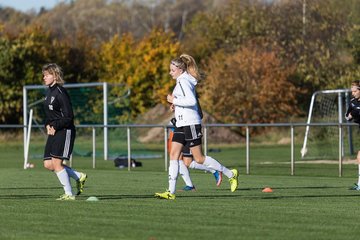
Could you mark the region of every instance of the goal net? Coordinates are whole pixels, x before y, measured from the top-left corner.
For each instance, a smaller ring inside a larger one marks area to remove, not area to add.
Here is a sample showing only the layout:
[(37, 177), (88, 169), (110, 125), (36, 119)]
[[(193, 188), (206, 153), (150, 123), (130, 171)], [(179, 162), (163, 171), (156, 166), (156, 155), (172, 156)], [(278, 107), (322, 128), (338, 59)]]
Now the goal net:
[[(65, 84), (64, 86), (67, 90), (70, 96), (75, 118), (75, 125), (80, 126), (77, 130), (77, 136), (84, 136), (85, 140), (91, 139), (92, 134), (92, 128), (85, 126), (98, 125), (122, 124), (126, 122), (129, 111), (128, 97), (131, 91), (123, 85), (119, 85), (104, 83), (82, 83), (80, 84)], [(30, 108), (33, 112), (32, 122), (34, 127), (31, 137), (34, 142), (28, 150), (30, 157), (37, 158), (42, 158), (44, 140), (46, 136), (43, 125), (45, 121), (45, 116), (43, 103), (45, 94), (47, 88), (43, 85), (28, 85), (23, 87), (23, 108), (24, 132), (24, 146), (26, 146), (26, 133)], [(108, 140), (115, 134), (106, 127), (96, 128), (98, 138), (104, 143), (103, 149), (104, 151), (104, 159), (108, 159)], [(83, 152), (81, 149), (81, 144), (77, 144), (73, 154), (84, 155), (90, 155), (89, 151)], [(116, 131), (116, 137), (126, 139), (126, 131)], [(24, 148), (24, 159), (26, 152)], [(91, 142), (86, 144), (91, 144)]]
[[(307, 126), (306, 128), (303, 146), (301, 150), (301, 155), (303, 159), (338, 159), (339, 155), (339, 125), (331, 125), (329, 124), (345, 123), (345, 113), (350, 100), (351, 94), (349, 89), (340, 89), (336, 90), (327, 90), (315, 92), (312, 97), (308, 117), (308, 124), (317, 124), (315, 125)], [(353, 126), (347, 126), (342, 128), (341, 134), (342, 142), (341, 152), (342, 156), (353, 154), (352, 148), (353, 146), (352, 131), (357, 131), (357, 127)]]

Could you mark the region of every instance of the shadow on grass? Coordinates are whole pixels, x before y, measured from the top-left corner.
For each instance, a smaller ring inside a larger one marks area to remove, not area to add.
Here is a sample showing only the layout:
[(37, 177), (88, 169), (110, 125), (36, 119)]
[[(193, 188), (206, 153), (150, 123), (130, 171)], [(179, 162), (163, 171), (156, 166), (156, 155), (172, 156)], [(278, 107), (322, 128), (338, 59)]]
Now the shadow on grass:
[[(341, 186), (336, 187), (334, 186), (296, 186), (294, 187), (276, 187), (272, 189), (276, 192), (270, 193), (261, 193), (262, 188), (239, 188), (235, 193), (230, 193), (229, 189), (217, 189), (215, 193), (210, 195), (208, 194), (203, 194), (200, 192), (192, 192), (187, 194), (184, 192), (177, 194), (177, 199), (217, 199), (221, 198), (226, 199), (274, 199), (319, 198), (331, 198), (340, 197), (344, 198), (349, 197), (360, 197), (360, 192), (355, 194), (351, 190), (352, 194), (309, 194), (303, 195), (300, 193), (297, 195), (277, 195), (280, 193), (275, 190), (300, 189), (345, 189)], [(156, 199), (155, 195), (142, 194), (138, 195), (134, 194), (125, 194), (105, 195), (96, 195), (97, 198), (102, 201), (106, 201), (126, 199)], [(0, 199), (14, 199), (18, 200), (39, 199), (55, 199), (59, 196), (56, 195), (44, 194), (8, 194), (4, 195), (0, 195)], [(45, 190), (54, 189), (63, 189), (60, 187), (23, 187), (21, 188), (0, 188), (0, 190), (30, 190), (47, 189)], [(80, 195), (75, 198), (79, 201), (84, 201), (91, 196), (87, 195)], [(260, 195), (248, 195), (251, 191), (255, 191)]]
[(61, 187), (12, 187), (10, 188), (0, 188), (0, 190), (34, 190), (43, 189), (47, 190), (52, 189), (64, 189)]
[(353, 194), (345, 195), (341, 194), (337, 194), (335, 195), (297, 195), (279, 196), (267, 196), (249, 197), (245, 197), (247, 198), (254, 199), (258, 198), (256, 199), (295, 199), (300, 198), (298, 199), (307, 198), (339, 198), (356, 197), (360, 197), (360, 194)]
[[(271, 193), (264, 196), (246, 196), (240, 194), (240, 191), (239, 194), (219, 195), (203, 195), (199, 194), (193, 195), (185, 195), (177, 196), (177, 199), (220, 199), (218, 198), (227, 199), (272, 199), (270, 200), (279, 199), (288, 199), (317, 198), (339, 198), (356, 197), (360, 197), (360, 194), (337, 194), (329, 195), (325, 194), (303, 195), (277, 195), (275, 196)], [(101, 201), (117, 200), (126, 199), (156, 199), (156, 197), (152, 195), (101, 195), (96, 197)], [(0, 200), (11, 199), (17, 200), (40, 199), (50, 199), (55, 200), (57, 197), (53, 195), (38, 195), (40, 194), (22, 195), (18, 194), (16, 195), (0, 195)], [(89, 196), (78, 196), (75, 200), (81, 201), (85, 201)]]
[(22, 195), (18, 194), (16, 195), (0, 195), (0, 200), (9, 199), (21, 200), (36, 199), (53, 199), (55, 198), (54, 195), (38, 195), (40, 194), (33, 195), (35, 194), (29, 195)]
[[(293, 186), (289, 187), (272, 187), (273, 191), (275, 188), (276, 190), (285, 189), (285, 190), (288, 189), (344, 189), (344, 187), (342, 186), (308, 186)], [(264, 187), (258, 188), (240, 188), (237, 190), (242, 191), (248, 191), (257, 190), (261, 190), (265, 187), (269, 187), (268, 185), (264, 185)], [(220, 190), (224, 190), (228, 191), (227, 189), (222, 189)]]
[[(179, 199), (220, 199), (218, 198), (227, 199), (289, 199), (294, 198), (292, 199), (300, 198), (298, 199), (305, 198), (337, 198), (342, 197), (340, 198), (355, 197), (360, 197), (360, 194), (346, 194), (348, 195), (340, 194), (328, 195), (324, 194), (308, 195), (292, 195), (284, 196), (286, 195), (276, 196), (272, 195), (262, 196), (245, 196), (240, 194), (218, 195), (205, 195), (198, 194), (194, 195), (185, 195), (177, 196), (176, 200)], [(97, 198), (102, 201), (107, 200), (133, 199), (156, 199), (156, 197), (149, 195), (102, 195)], [(164, 200), (163, 198), (158, 200)]]

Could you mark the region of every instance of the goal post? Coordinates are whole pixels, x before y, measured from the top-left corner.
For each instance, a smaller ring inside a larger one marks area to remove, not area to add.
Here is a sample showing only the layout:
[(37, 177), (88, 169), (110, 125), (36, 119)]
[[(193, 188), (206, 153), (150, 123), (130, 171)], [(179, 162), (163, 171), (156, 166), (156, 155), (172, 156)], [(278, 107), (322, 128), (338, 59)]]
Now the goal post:
[(31, 134), (32, 122), (33, 111), (34, 110), (30, 109), (29, 117), (28, 128), (27, 132), (25, 136), (26, 141), (24, 145), (24, 164), (23, 168), (26, 169), (27, 169), (28, 159), (29, 152), (30, 138)]
[[(335, 90), (327, 90), (317, 91), (313, 93), (311, 100), (307, 121), (303, 145), (301, 149), (301, 157), (304, 158), (308, 153), (310, 134), (310, 123), (319, 123), (323, 122), (332, 123), (343, 123), (345, 111), (349, 103), (350, 95), (350, 89), (337, 89)], [(327, 131), (322, 131), (320, 135), (324, 138), (330, 138), (338, 134), (331, 131), (331, 127), (327, 127)], [(351, 154), (353, 153), (352, 140), (352, 133), (350, 125), (348, 128), (349, 145), (350, 153)], [(344, 154), (344, 148), (342, 145), (342, 157)], [(323, 135), (328, 134), (328, 137)], [(315, 133), (312, 135), (316, 135)], [(313, 137), (316, 138), (316, 136)]]
[[(103, 133), (103, 151), (104, 160), (108, 160), (109, 144), (108, 129), (107, 125), (118, 121), (118, 116), (114, 115), (114, 112), (120, 114), (123, 105), (127, 105), (121, 101), (130, 95), (130, 89), (126, 88), (124, 84), (112, 84), (105, 82), (97, 82), (95, 83), (76, 83), (64, 84), (64, 86), (68, 91), (72, 102), (76, 123), (81, 125), (86, 124), (97, 124), (102, 125)], [(47, 86), (43, 85), (27, 85), (23, 87), (23, 112), (24, 134), (24, 160), (26, 157), (26, 134), (28, 130), (27, 121), (28, 123), (29, 110), (30, 108), (34, 109), (33, 122), (38, 125), (43, 124), (45, 117), (43, 110), (43, 103)], [(109, 106), (111, 111), (109, 113)]]

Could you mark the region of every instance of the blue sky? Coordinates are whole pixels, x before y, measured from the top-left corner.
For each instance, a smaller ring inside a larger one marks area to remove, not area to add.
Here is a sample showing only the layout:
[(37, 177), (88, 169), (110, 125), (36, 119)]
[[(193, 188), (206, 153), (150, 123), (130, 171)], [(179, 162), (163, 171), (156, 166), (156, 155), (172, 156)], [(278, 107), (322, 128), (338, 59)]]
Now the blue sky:
[(17, 10), (25, 12), (30, 10), (34, 10), (39, 11), (41, 7), (45, 7), (46, 9), (50, 9), (54, 7), (57, 3), (62, 2), (64, 2), (64, 0), (0, 0), (0, 6), (3, 7), (11, 7), (16, 9)]

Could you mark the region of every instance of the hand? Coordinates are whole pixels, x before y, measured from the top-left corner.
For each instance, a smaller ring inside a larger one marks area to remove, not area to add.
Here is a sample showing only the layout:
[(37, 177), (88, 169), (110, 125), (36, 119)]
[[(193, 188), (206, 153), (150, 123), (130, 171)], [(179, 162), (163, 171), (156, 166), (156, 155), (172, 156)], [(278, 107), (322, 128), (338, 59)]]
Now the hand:
[(174, 104), (171, 104), (170, 107), (170, 111), (172, 111), (172, 113), (175, 109), (175, 108)]
[(47, 134), (50, 135), (55, 135), (56, 130), (52, 127), (54, 126), (47, 125), (46, 127), (47, 131)]
[(174, 96), (172, 94), (168, 94), (167, 96), (167, 100), (169, 103), (173, 103)]

